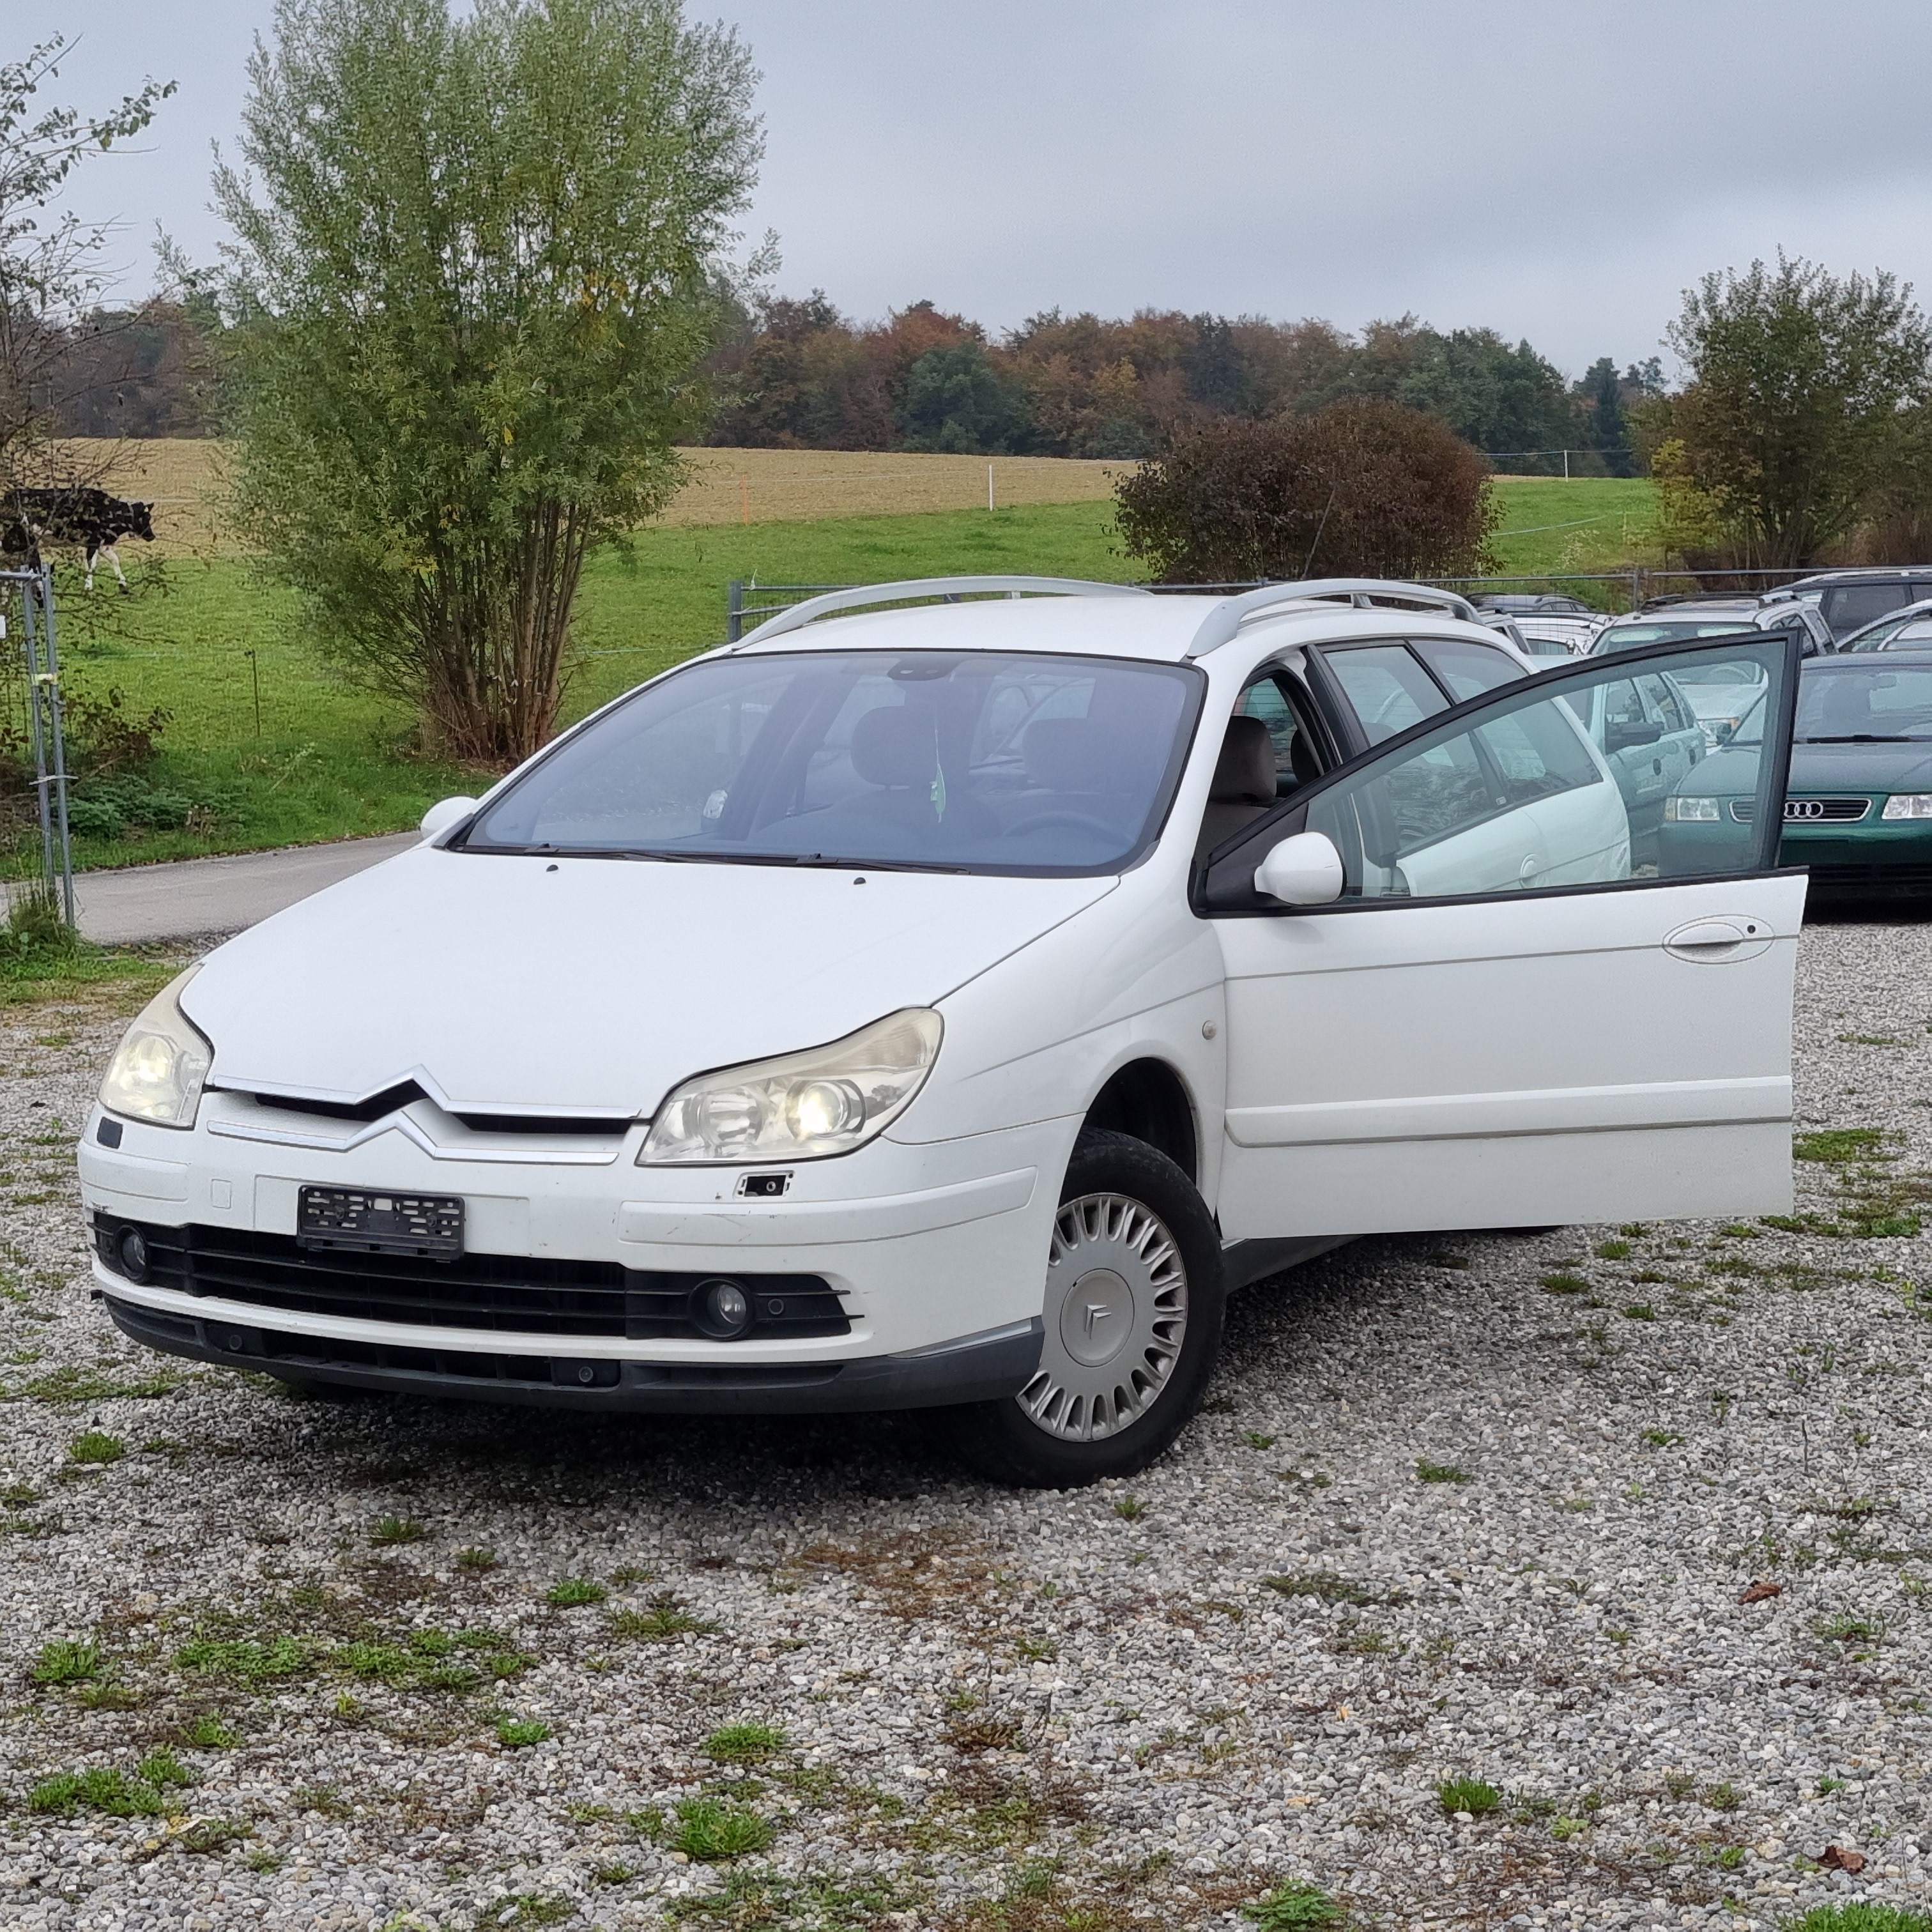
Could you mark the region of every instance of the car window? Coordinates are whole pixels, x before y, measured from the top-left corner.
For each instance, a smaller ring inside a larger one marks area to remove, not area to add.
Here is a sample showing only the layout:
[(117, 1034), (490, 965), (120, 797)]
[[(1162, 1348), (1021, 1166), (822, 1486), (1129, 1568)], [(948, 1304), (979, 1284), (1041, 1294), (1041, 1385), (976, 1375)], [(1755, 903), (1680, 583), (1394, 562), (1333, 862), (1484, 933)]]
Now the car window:
[(1821, 614), (1834, 635), (1843, 636), (1878, 617), (1915, 600), (1912, 588), (1897, 580), (1839, 586), (1825, 589), (1820, 601)]
[(1528, 674), (1522, 666), (1504, 650), (1458, 639), (1422, 638), (1413, 640), (1412, 647), (1425, 660), (1459, 702), (1478, 695)]
[(1337, 681), (1371, 745), (1383, 742), (1449, 706), (1442, 692), (1409, 650), (1401, 644), (1324, 648), (1322, 658)]
[(1932, 738), (1932, 665), (1882, 665), (1859, 654), (1856, 665), (1849, 658), (1806, 678), (1801, 684), (1796, 731), (1800, 742), (1854, 741), (1861, 737)]
[(1652, 673), (1640, 677), (1636, 682), (1666, 730), (1674, 733), (1696, 729), (1696, 717), (1672, 678), (1664, 674)]
[[(1606, 664), (1594, 678), (1549, 674), (1497, 693), (1492, 704), (1464, 720), (1446, 723), (1314, 794), (1306, 808), (1305, 830), (1326, 833), (1342, 856), (1346, 881), (1342, 902), (1406, 901), (1616, 882), (1642, 877), (1685, 878), (1753, 870), (1768, 861), (1753, 816), (1762, 765), (1762, 744), (1739, 744), (1693, 761), (1642, 832), (1641, 857), (1634, 861), (1630, 806), (1579, 721), (1588, 717), (1641, 718), (1650, 688), (1681, 717), (1683, 702), (1666, 680), (1724, 671), (1725, 688), (1763, 700), (1784, 689), (1786, 644), (1768, 636), (1760, 644), (1694, 650), (1642, 674), (1646, 692)], [(1562, 700), (1540, 694), (1554, 676), (1569, 688)]]
[(1235, 708), (1237, 715), (1259, 718), (1267, 727), (1274, 754), (1278, 793), (1282, 794), (1320, 772), (1324, 762), (1288, 694), (1280, 672), (1271, 669), (1259, 675), (1246, 687)]
[(742, 863), (846, 864), (999, 873), (1102, 873), (1131, 862), (1154, 837), (1177, 782), (1205, 680), (1191, 668), (1114, 659), (1015, 653), (822, 650), (702, 659), (639, 689), (532, 763), (477, 818), (459, 850)]
[(1687, 641), (1703, 638), (1734, 634), (1755, 628), (1751, 618), (1745, 614), (1702, 619), (1639, 622), (1611, 626), (1600, 632), (1592, 647), (1592, 655), (1606, 655), (1658, 643)]
[(1932, 619), (1920, 618), (1911, 620), (1894, 628), (1884, 640), (1886, 647), (1922, 645), (1932, 641)]

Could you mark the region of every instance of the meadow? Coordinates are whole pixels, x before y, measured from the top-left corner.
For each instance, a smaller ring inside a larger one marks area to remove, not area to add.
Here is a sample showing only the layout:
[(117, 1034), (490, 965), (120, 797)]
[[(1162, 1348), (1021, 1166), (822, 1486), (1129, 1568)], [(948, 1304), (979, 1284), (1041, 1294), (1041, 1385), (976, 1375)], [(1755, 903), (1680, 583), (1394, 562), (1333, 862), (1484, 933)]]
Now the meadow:
[[(86, 832), (75, 840), (79, 863), (107, 866), (395, 830), (413, 824), (436, 797), (479, 788), (491, 776), (423, 756), (406, 710), (339, 680), (301, 635), (293, 602), (224, 538), (214, 505), (220, 452), (210, 443), (154, 442), (120, 452), (110, 482), (119, 490), (154, 497), (160, 542), (124, 547), (132, 596), (118, 596), (105, 578), (89, 596), (70, 565), (58, 566), (61, 634), (70, 695), (103, 704), (117, 692), (123, 717), (165, 710), (158, 758), (133, 784), (95, 784), (124, 830)], [(591, 566), (583, 590), (565, 716), (571, 719), (680, 658), (722, 640), (728, 583), (826, 584), (966, 572), (1018, 572), (1132, 580), (1142, 573), (1114, 548), (1110, 490), (1118, 464), (1000, 458), (994, 466), (997, 508), (986, 509), (987, 458), (812, 452), (691, 452), (693, 480), (666, 517)], [(1642, 481), (1500, 478), (1496, 486), (1505, 516), (1495, 548), (1505, 570), (1541, 573), (1610, 569), (1652, 556), (1651, 489)], [(19, 874), (37, 862), (34, 846), (18, 842), (0, 866)]]

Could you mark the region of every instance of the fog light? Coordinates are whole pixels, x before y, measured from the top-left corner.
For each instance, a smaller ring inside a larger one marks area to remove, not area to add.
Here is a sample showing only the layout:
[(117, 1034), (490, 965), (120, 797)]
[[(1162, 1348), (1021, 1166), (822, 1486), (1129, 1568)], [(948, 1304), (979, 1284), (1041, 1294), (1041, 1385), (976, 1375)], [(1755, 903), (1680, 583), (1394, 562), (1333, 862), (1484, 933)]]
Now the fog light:
[(732, 1338), (742, 1334), (749, 1324), (752, 1310), (748, 1295), (740, 1283), (728, 1280), (715, 1280), (700, 1283), (695, 1296), (699, 1323), (707, 1332), (720, 1338)]
[(149, 1259), (146, 1240), (139, 1230), (130, 1227), (122, 1231), (118, 1243), (121, 1273), (136, 1284), (146, 1281)]

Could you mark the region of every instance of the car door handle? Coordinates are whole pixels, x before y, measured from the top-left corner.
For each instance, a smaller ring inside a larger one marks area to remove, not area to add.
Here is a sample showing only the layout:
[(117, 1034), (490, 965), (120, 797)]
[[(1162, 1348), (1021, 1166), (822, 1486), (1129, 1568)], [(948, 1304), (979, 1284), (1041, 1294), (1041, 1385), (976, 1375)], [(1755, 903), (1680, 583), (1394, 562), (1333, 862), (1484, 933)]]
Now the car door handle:
[(1687, 923), (1668, 934), (1662, 942), (1664, 949), (1674, 957), (1694, 963), (1719, 963), (1756, 957), (1768, 946), (1772, 935), (1768, 925), (1754, 918), (1705, 918)]

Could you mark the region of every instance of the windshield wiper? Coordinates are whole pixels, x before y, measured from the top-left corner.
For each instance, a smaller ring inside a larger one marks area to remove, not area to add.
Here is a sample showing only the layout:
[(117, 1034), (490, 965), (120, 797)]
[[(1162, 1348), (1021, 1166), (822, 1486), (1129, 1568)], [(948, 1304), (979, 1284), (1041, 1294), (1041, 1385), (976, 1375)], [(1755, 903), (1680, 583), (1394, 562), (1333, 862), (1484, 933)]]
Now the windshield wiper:
[(1798, 742), (1810, 744), (1868, 743), (1886, 743), (1932, 742), (1925, 734), (1886, 734), (1854, 733), (1856, 734), (1802, 736)]

